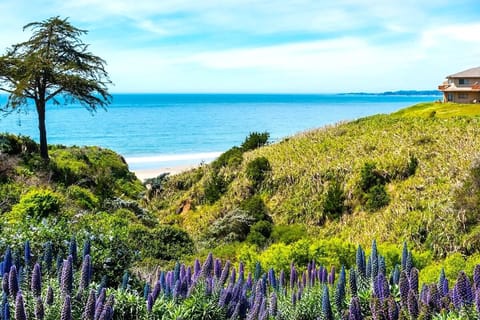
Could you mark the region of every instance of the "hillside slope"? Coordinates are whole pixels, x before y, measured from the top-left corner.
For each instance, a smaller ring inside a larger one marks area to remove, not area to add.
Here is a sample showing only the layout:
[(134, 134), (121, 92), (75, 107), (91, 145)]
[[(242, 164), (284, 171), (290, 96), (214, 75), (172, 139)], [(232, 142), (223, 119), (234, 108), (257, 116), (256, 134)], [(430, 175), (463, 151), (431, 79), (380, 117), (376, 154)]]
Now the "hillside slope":
[[(475, 213), (477, 201), (475, 173), (478, 164), (480, 145), (480, 122), (478, 105), (463, 106), (455, 105), (457, 111), (449, 114), (444, 111), (450, 105), (436, 104), (424, 104), (390, 115), (378, 115), (302, 133), (274, 144), (244, 153), (239, 161), (226, 162), (222, 165), (206, 165), (196, 170), (164, 179), (161, 189), (150, 205), (158, 210), (160, 219), (164, 222), (180, 225), (201, 239), (211, 239), (215, 244), (229, 242), (231, 238), (211, 230), (232, 222), (232, 217), (238, 217), (237, 211), (256, 211), (260, 205), (249, 207), (252, 198), (262, 200), (275, 226), (295, 223), (305, 225), (310, 234), (316, 237), (334, 237), (367, 246), (373, 238), (383, 242), (397, 243), (405, 239), (417, 248), (431, 250), (438, 258), (455, 251), (467, 253), (480, 246), (476, 229), (479, 222)], [(260, 182), (250, 174), (251, 163), (264, 157), (270, 166), (261, 170)], [(217, 187), (218, 197), (209, 198), (212, 184)], [(364, 186), (370, 175), (373, 186)], [(246, 225), (252, 227), (261, 218)], [(245, 228), (238, 233), (252, 231)]]

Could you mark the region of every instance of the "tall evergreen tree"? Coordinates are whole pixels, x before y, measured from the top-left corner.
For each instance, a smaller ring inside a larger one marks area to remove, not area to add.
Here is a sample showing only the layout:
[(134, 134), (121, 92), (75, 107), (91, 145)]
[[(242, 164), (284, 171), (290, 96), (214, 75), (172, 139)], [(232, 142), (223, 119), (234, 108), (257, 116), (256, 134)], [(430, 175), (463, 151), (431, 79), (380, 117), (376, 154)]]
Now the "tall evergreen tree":
[(111, 100), (107, 87), (111, 82), (105, 69), (106, 62), (88, 51), (88, 46), (81, 41), (80, 37), (88, 32), (72, 26), (66, 19), (55, 17), (43, 21), (28, 24), (23, 28), (32, 30), (32, 35), (29, 40), (13, 45), (0, 59), (0, 91), (8, 93), (8, 99), (5, 106), (1, 110), (8, 113), (27, 106), (29, 100), (34, 102), (38, 116), (41, 158), (49, 160), (45, 120), (46, 106), (49, 101), (55, 104), (68, 103), (78, 103), (94, 112), (98, 107), (105, 108)]

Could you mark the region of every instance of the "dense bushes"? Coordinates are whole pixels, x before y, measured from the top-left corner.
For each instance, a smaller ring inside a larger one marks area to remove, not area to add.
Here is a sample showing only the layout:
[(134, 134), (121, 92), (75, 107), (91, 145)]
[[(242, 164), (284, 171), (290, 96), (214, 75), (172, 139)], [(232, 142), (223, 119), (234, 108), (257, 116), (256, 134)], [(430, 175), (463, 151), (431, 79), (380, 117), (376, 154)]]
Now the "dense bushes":
[(362, 193), (361, 196), (362, 201), (365, 205), (366, 208), (370, 211), (375, 211), (385, 206), (389, 203), (389, 197), (385, 189), (385, 185), (388, 181), (388, 173), (378, 171), (374, 163), (367, 162), (361, 169), (360, 174), (360, 178), (359, 187)]
[(269, 173), (272, 169), (269, 162), (267, 158), (263, 157), (260, 157), (253, 160), (247, 164), (245, 171), (246, 176), (252, 183), (255, 188), (259, 188)]

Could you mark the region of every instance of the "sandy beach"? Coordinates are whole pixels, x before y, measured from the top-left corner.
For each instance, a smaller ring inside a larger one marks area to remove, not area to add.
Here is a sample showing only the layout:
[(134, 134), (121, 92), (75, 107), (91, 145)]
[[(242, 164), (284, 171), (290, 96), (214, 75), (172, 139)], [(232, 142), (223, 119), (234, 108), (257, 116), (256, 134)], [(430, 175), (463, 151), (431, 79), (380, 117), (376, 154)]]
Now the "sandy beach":
[(142, 181), (149, 178), (154, 178), (164, 173), (169, 173), (172, 175), (180, 173), (194, 168), (198, 167), (198, 165), (179, 165), (181, 166), (162, 167), (151, 169), (144, 169), (132, 170), (130, 171), (134, 172), (138, 179)]

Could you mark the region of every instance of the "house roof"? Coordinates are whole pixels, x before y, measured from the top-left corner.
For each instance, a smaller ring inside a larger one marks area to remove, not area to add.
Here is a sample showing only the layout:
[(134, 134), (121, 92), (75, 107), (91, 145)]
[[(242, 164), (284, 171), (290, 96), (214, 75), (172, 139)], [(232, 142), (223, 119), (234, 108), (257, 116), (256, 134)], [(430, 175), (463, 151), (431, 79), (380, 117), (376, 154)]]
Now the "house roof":
[(480, 67), (474, 67), (476, 68), (472, 68), (453, 74), (446, 77), (448, 78), (480, 78)]

